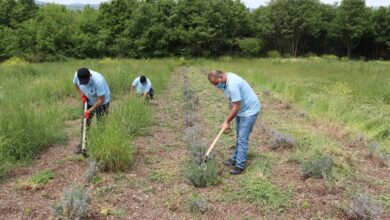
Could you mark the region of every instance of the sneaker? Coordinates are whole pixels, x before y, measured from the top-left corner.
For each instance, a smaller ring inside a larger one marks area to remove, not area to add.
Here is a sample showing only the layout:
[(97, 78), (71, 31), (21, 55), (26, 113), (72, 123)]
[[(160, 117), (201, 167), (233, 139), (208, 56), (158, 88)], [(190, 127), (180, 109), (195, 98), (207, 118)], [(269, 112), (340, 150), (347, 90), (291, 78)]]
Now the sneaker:
[(230, 174), (235, 175), (241, 174), (244, 170), (243, 168), (237, 167), (235, 166), (231, 171), (230, 169)]
[(227, 166), (234, 166), (235, 165), (235, 161), (232, 159), (230, 158), (223, 163)]
[(81, 154), (82, 153), (82, 149), (80, 144), (79, 144), (74, 151), (74, 154)]

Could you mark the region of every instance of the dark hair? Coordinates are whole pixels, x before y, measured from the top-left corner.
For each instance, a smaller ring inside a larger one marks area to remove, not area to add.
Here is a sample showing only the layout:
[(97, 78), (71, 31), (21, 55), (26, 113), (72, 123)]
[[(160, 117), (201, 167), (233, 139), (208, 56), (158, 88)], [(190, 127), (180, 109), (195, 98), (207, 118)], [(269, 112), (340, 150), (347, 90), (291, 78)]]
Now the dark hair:
[(77, 76), (79, 80), (79, 82), (81, 85), (86, 84), (88, 84), (91, 74), (88, 68), (82, 67), (77, 70)]
[(140, 81), (143, 85), (146, 81), (146, 77), (144, 76), (140, 76)]

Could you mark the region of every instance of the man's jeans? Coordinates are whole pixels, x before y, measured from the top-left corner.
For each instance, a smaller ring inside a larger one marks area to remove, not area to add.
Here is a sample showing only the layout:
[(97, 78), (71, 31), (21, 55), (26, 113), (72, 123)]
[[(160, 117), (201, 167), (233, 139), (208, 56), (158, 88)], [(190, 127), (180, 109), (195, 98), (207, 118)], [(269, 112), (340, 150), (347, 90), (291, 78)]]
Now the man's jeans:
[(244, 116), (236, 116), (236, 146), (235, 151), (232, 156), (232, 158), (236, 163), (236, 167), (243, 168), (245, 168), (245, 163), (247, 159), (247, 155), (249, 146), (249, 136), (255, 123), (259, 113), (256, 114), (251, 116), (246, 117)]

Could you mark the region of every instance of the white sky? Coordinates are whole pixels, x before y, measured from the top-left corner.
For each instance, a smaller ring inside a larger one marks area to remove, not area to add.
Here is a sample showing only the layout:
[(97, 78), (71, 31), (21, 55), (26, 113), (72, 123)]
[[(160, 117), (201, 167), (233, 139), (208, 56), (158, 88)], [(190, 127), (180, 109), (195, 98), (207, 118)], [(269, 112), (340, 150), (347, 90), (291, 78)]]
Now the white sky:
[[(108, 1), (110, 0), (39, 0), (43, 2), (48, 2), (64, 4), (82, 3), (85, 4), (99, 4), (99, 3)], [(271, 0), (242, 0), (240, 1), (244, 2), (247, 7), (252, 8), (256, 8), (261, 5), (263, 5), (270, 1)], [(369, 6), (375, 6), (373, 7), (382, 6), (389, 6), (390, 4), (390, 0), (366, 0), (366, 5)], [(341, 2), (341, 0), (321, 0), (322, 2), (331, 4), (335, 2)]]

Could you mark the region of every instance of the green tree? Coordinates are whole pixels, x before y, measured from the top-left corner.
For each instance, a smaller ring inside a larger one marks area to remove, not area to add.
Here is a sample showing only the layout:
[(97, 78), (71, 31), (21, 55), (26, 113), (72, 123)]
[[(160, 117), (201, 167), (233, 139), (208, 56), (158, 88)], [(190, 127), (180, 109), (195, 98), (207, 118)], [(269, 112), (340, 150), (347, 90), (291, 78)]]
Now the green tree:
[(33, 52), (27, 51), (27, 56), (29, 60), (38, 61), (62, 59), (66, 57), (71, 57), (73, 54), (74, 43), (72, 39), (75, 30), (74, 23), (75, 12), (68, 10), (63, 6), (52, 4), (48, 4), (39, 9), (35, 18), (24, 23), (18, 35), (19, 49), (23, 52), (24, 48), (28, 48)]
[(272, 0), (269, 5), (270, 8), (269, 19), (272, 22), (273, 34), (277, 40), (278, 51), (281, 52), (284, 45), (289, 45), (289, 51), (293, 56), (297, 56), (299, 46), (303, 38), (304, 38), (308, 35), (317, 35), (320, 30), (319, 26), (320, 22), (320, 4), (319, 0)]
[(11, 27), (12, 13), (13, 10), (16, 6), (16, 1), (14, 0), (0, 0), (0, 24), (7, 27)]
[(72, 53), (74, 57), (81, 58), (92, 58), (101, 57), (104, 46), (103, 42), (100, 40), (99, 35), (100, 28), (97, 22), (97, 18), (98, 14), (96, 10), (88, 6), (87, 6), (76, 16), (75, 26), (76, 28), (74, 32), (72, 39), (75, 45)]
[(343, 42), (346, 47), (347, 51), (347, 56), (351, 58), (352, 51), (358, 44), (363, 35), (369, 32), (370, 24), (369, 14), (364, 0), (342, 0), (341, 4), (338, 8), (335, 22), (336, 22), (334, 31), (336, 36)]
[(138, 0), (113, 0), (100, 4), (99, 11), (97, 21), (101, 28), (99, 32), (99, 36), (104, 46), (103, 50), (106, 51), (106, 55), (113, 56), (126, 56), (128, 48), (127, 45), (131, 39), (125, 39), (121, 36), (126, 27), (126, 23), (132, 19), (132, 14), (134, 10), (138, 7)]
[(390, 6), (386, 7), (381, 7), (378, 9), (373, 11), (373, 24), (374, 46), (374, 58), (379, 59), (377, 58), (383, 57), (383, 54), (385, 50), (389, 51), (390, 49)]

